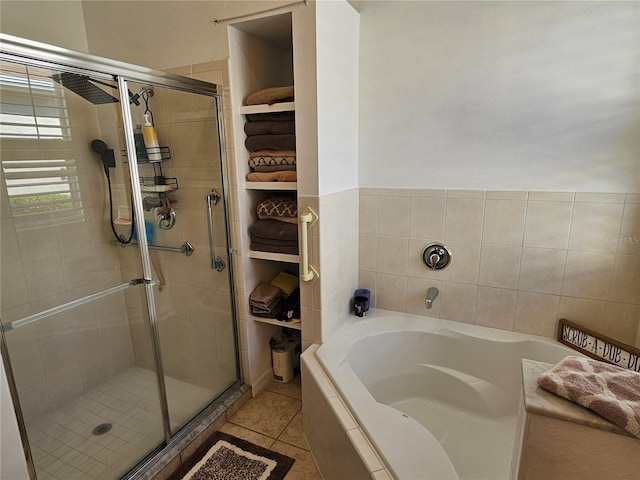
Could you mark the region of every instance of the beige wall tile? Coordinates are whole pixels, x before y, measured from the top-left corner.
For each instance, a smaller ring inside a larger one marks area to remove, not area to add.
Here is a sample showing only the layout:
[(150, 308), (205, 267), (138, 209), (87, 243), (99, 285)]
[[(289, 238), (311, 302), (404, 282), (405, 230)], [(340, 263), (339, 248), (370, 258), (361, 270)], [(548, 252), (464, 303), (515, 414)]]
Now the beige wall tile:
[(524, 227), (526, 207), (526, 202), (519, 200), (492, 200), (488, 199), (485, 204), (485, 208), (482, 243), (501, 245), (510, 245), (521, 246), (523, 241)]
[(528, 192), (524, 191), (486, 191), (486, 199), (497, 200), (527, 200), (528, 196)]
[(359, 270), (376, 271), (377, 247), (377, 241), (378, 237), (375, 235), (360, 235), (359, 246)]
[(393, 196), (397, 197), (404, 196), (411, 196), (411, 189), (399, 188), (381, 188), (377, 190), (379, 196)]
[(409, 196), (404, 197), (394, 196), (380, 196), (378, 199), (378, 232), (387, 235), (409, 237), (410, 203), (411, 199)]
[(541, 201), (531, 201), (531, 195), (527, 207), (524, 240), (523, 246), (545, 248), (557, 248), (562, 249), (567, 247), (573, 204), (569, 202)]
[(603, 203), (625, 203), (625, 194), (611, 193), (603, 193), (579, 192), (575, 194), (575, 202)]
[(410, 238), (427, 238), (444, 239), (445, 198), (439, 198), (423, 197), (411, 197)]
[(360, 197), (359, 204), (359, 230), (360, 234), (377, 234), (378, 230), (377, 226), (378, 224), (378, 196), (373, 196), (364, 195)]
[(442, 279), (446, 281), (461, 283), (477, 284), (480, 265), (480, 255), (481, 245), (478, 243), (469, 243), (447, 242), (447, 246), (450, 248), (452, 255), (450, 265), (441, 270)]
[(635, 304), (640, 304), (640, 257), (627, 255), (616, 255), (608, 299), (612, 301)]
[(22, 263), (15, 263), (8, 265), (3, 265), (0, 271), (2, 289), (1, 290), (1, 300), (3, 321), (5, 312), (18, 306), (29, 303), (29, 297), (27, 287), (27, 281)]
[(359, 271), (358, 284), (358, 288), (362, 288), (370, 290), (371, 294), (370, 305), (372, 307), (377, 307), (376, 300), (377, 291), (376, 284), (376, 272), (363, 271)]
[(401, 276), (378, 273), (376, 276), (376, 308), (405, 312), (407, 303), (407, 276)]
[(640, 255), (640, 204), (636, 203), (627, 203), (624, 207), (623, 215), (619, 238), (615, 238), (618, 244), (618, 253)]
[(605, 321), (603, 327), (597, 326), (602, 329), (606, 335), (633, 346), (637, 331), (640, 327), (640, 306), (625, 304), (608, 302), (607, 309), (605, 313)]
[(580, 252), (568, 251), (563, 288), (563, 295), (585, 298), (600, 299), (606, 299), (608, 295), (611, 277), (615, 261), (615, 255), (587, 252)]
[(484, 200), (471, 198), (447, 198), (445, 221), (445, 240), (471, 243), (480, 242), (481, 238), (483, 218)]
[(443, 281), (442, 286), (440, 303), (440, 317), (445, 319), (468, 323), (474, 323), (476, 315), (477, 287), (476, 285), (463, 284)]
[(571, 202), (574, 200), (575, 194), (571, 192), (550, 192), (530, 191), (528, 194), (529, 201), (554, 201)]
[(520, 267), (520, 261), (523, 247), (483, 245), (481, 254), (479, 284), (486, 286), (517, 289)]
[(543, 293), (560, 294), (562, 290), (566, 258), (566, 250), (542, 249), (525, 247), (523, 250), (519, 278), (518, 289), (527, 291)]
[(620, 229), (624, 204), (617, 203), (576, 203), (574, 207), (569, 240), (569, 249), (583, 251), (611, 252), (615, 250), (615, 244), (610, 243), (617, 239)]
[(443, 198), (446, 196), (446, 190), (442, 189), (411, 189), (411, 196), (420, 197)]
[(560, 296), (519, 291), (517, 297), (515, 331), (550, 337), (555, 337), (556, 333)]
[(457, 190), (453, 189), (451, 190), (447, 190), (446, 194), (447, 198), (465, 198), (484, 199), (485, 195), (485, 190)]
[(479, 286), (477, 296), (476, 317), (475, 324), (508, 330), (513, 330), (515, 322), (516, 310), (517, 291), (513, 290)]
[(431, 308), (427, 309), (425, 306), (425, 301), (428, 289), (434, 287), (441, 291), (442, 287), (440, 281), (428, 279), (409, 277), (408, 281), (407, 300), (407, 312), (423, 316), (427, 316), (438, 317), (440, 312), (440, 305), (441, 295), (439, 294), (433, 302)]

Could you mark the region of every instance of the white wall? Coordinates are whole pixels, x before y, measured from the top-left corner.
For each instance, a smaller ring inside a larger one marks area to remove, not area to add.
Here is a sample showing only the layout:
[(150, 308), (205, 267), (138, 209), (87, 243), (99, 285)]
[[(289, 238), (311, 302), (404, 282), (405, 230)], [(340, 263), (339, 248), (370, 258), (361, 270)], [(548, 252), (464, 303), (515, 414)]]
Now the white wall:
[(640, 192), (640, 155), (638, 61), (640, 47), (639, 2), (423, 2), (361, 1), (360, 75), (359, 185), (364, 186), (487, 189)]
[(320, 196), (358, 187), (358, 64), (359, 42), (359, 15), (347, 2), (341, 1), (321, 0), (316, 3), (316, 34), (318, 142), (318, 188)]
[(3, 363), (0, 356), (0, 478), (5, 479), (24, 479), (28, 478), (26, 461), (22, 447), (13, 405), (8, 386), (8, 383)]
[(53, 1), (21, 1), (3, 0), (0, 4), (0, 24), (2, 33), (8, 34), (84, 52), (88, 52), (88, 45), (85, 30), (85, 25), (81, 0)]

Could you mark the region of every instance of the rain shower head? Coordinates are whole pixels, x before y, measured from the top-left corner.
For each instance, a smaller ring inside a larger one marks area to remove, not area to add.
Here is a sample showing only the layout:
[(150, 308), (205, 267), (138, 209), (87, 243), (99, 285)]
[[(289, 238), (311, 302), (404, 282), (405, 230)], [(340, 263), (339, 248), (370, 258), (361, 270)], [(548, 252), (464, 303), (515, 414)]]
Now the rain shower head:
[[(110, 103), (118, 103), (119, 100), (93, 84), (95, 83), (116, 89), (116, 86), (94, 79), (84, 76), (67, 72), (64, 72), (52, 75), (52, 79), (56, 82), (87, 100), (93, 104), (98, 105)], [(136, 106), (140, 106), (139, 98), (140, 94), (133, 94), (130, 90), (128, 92), (130, 103), (134, 103)]]
[(111, 95), (105, 92), (91, 82), (96, 80), (90, 80), (88, 77), (76, 74), (65, 72), (52, 75), (52, 79), (61, 85), (82, 97), (95, 105), (120, 102), (119, 100)]

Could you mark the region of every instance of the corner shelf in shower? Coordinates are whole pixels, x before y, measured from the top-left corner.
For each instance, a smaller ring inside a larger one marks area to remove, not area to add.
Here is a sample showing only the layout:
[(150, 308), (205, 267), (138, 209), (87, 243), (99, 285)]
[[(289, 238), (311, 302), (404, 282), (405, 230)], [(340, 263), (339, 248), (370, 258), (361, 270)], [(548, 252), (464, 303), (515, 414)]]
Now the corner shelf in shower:
[(280, 102), (282, 103), (267, 104), (263, 104), (244, 106), (240, 107), (240, 114), (247, 115), (245, 114), (267, 113), (271, 113), (289, 111), (295, 111), (295, 102)]
[(269, 324), (282, 327), (289, 328), (297, 330), (302, 330), (300, 318), (293, 321), (283, 321), (275, 319), (270, 318), (266, 318), (250, 315), (251, 319), (257, 322)]
[(267, 252), (253, 250), (249, 250), (248, 257), (255, 259), (267, 260), (284, 262), (291, 263), (299, 263), (299, 255), (286, 254)]
[(258, 190), (281, 191), (293, 191), (297, 190), (297, 182), (255, 182), (245, 181), (245, 189), (250, 190)]

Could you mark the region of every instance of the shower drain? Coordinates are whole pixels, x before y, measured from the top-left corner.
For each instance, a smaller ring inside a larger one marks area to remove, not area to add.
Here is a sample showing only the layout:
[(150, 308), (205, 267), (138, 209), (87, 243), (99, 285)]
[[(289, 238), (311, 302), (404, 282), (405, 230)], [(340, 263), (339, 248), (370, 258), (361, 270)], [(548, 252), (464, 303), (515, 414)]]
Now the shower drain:
[(111, 430), (112, 426), (112, 424), (108, 423), (104, 423), (99, 425), (93, 429), (92, 433), (97, 436), (105, 434)]

